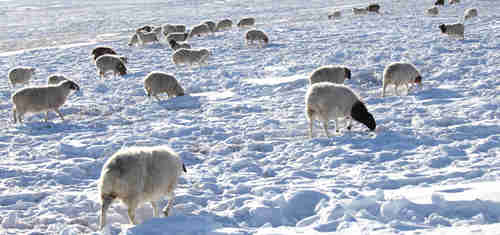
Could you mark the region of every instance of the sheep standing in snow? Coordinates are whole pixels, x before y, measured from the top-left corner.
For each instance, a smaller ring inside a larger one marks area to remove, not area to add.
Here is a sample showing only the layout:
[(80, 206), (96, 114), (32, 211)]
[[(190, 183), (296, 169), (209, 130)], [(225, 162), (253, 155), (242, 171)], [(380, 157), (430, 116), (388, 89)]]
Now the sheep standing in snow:
[(253, 44), (256, 40), (261, 47), (263, 43), (265, 45), (269, 43), (269, 38), (266, 33), (260, 30), (254, 29), (250, 29), (252, 30), (249, 30), (245, 33), (246, 45)]
[(114, 154), (107, 160), (102, 169), (98, 187), (101, 199), (100, 224), (102, 230), (106, 224), (106, 217), (107, 211), (114, 200), (118, 199), (127, 205), (129, 221), (132, 224), (137, 224), (135, 217), (135, 210), (142, 204), (146, 202), (150, 202), (153, 208), (154, 216), (159, 216), (159, 209), (157, 203), (164, 195), (168, 196), (168, 205), (163, 209), (163, 213), (168, 216), (174, 202), (175, 196), (175, 190), (178, 184), (178, 179), (182, 172), (186, 172), (186, 168), (177, 154), (171, 148), (164, 146), (157, 146), (153, 147), (131, 147), (120, 150)]
[(427, 9), (426, 12), (428, 15), (435, 16), (439, 14), (439, 10), (437, 6), (433, 6), (433, 7)]
[(169, 41), (174, 40), (177, 42), (186, 41), (188, 39), (189, 35), (188, 33), (183, 33), (175, 32), (173, 33), (169, 33), (167, 37), (166, 38), (167, 42), (171, 42)]
[(328, 130), (328, 123), (330, 119), (335, 119), (335, 128), (338, 133), (339, 131), (339, 123), (338, 119), (346, 117), (350, 120), (347, 125), (347, 129), (351, 129), (351, 123), (353, 119), (365, 125), (372, 131), (374, 131), (376, 127), (376, 123), (372, 115), (368, 111), (365, 105), (355, 93), (349, 88), (343, 85), (326, 82), (319, 82), (321, 83), (316, 83), (309, 87), (305, 97), (306, 108), (305, 111), (309, 124), (309, 134), (312, 139), (313, 135), (313, 121), (316, 119), (323, 122), (323, 127), (327, 136), (330, 137)]
[(186, 49), (191, 49), (191, 45), (190, 45), (187, 43), (179, 43), (172, 39), (172, 40), (169, 41), (169, 44), (171, 48), (175, 51), (179, 49), (185, 48)]
[[(97, 59), (99, 57), (106, 54), (117, 55), (117, 53), (111, 48), (107, 46), (99, 46), (95, 48), (94, 48), (91, 53), (93, 57), (93, 60), (94, 64)], [(127, 57), (123, 56), (120, 56), (124, 63), (128, 63), (128, 61)]]
[(157, 95), (163, 93), (167, 93), (169, 98), (176, 96), (184, 96), (184, 90), (174, 76), (163, 72), (150, 72), (144, 80), (144, 88), (148, 96), (149, 97), (154, 96), (159, 102), (160, 100)]
[(242, 18), (237, 24), (237, 27), (243, 28), (244, 27), (253, 27), (255, 24), (255, 18), (252, 17)]
[(162, 28), (163, 34), (166, 36), (171, 33), (184, 33), (186, 30), (186, 26), (181, 24), (177, 25), (169, 24), (165, 24), (161, 26)]
[(140, 44), (139, 43), (139, 39), (137, 33), (134, 33), (131, 37), (128, 43), (128, 46), (132, 46)]
[(339, 10), (335, 10), (335, 11), (329, 14), (328, 15), (328, 19), (333, 19), (340, 18), (341, 16), (341, 11)]
[(367, 11), (372, 12), (379, 13), (380, 7), (380, 5), (378, 4), (370, 4), (370, 5), (366, 7)]
[(216, 26), (216, 31), (218, 32), (228, 30), (232, 28), (233, 22), (229, 19), (224, 19), (220, 21), (219, 21)]
[[(399, 62), (394, 62), (386, 66), (383, 73), (383, 78), (382, 97), (384, 97), (387, 86), (394, 83), (395, 89), (395, 94), (399, 95), (398, 91), (398, 87), (404, 85), (408, 93), (413, 85), (413, 83), (417, 84), (421, 84), (422, 78), (420, 74), (414, 65), (409, 63)], [(409, 84), (412, 85), (410, 88)]]
[(444, 0), (435, 0), (437, 1), (433, 4), (436, 6), (444, 6)]
[(114, 77), (116, 74), (120, 74), (122, 76), (126, 74), (127, 70), (123, 61), (119, 56), (113, 55), (108, 55), (103, 55), (96, 59), (96, 65), (97, 71), (100, 77), (104, 78), (106, 72), (111, 71), (114, 73)]
[(58, 110), (66, 101), (68, 96), (72, 90), (78, 91), (80, 88), (75, 82), (68, 80), (55, 85), (51, 85), (38, 87), (30, 87), (19, 90), (13, 94), (11, 99), (13, 104), (13, 112), (14, 124), (18, 119), (20, 123), (22, 123), (24, 114), (29, 112), (32, 113), (37, 113), (46, 112), (46, 116), (45, 121), (48, 121), (48, 114), (50, 110), (55, 111), (64, 122), (63, 114)]
[(200, 24), (198, 25), (193, 26), (190, 32), (189, 37), (190, 38), (197, 36), (202, 36), (207, 35), (211, 33), (213, 33), (212, 32), (207, 24)]
[(450, 0), (449, 2), (450, 6), (452, 4), (456, 4), (460, 3), (460, 0)]
[(216, 30), (216, 23), (212, 21), (206, 21), (202, 22), (202, 24), (206, 24), (209, 28), (212, 33), (214, 33)]
[(315, 83), (324, 82), (329, 82), (339, 84), (343, 84), (346, 78), (347, 79), (351, 79), (351, 70), (348, 68), (344, 66), (323, 66), (313, 71), (309, 79), (311, 85)]
[(353, 8), (352, 10), (354, 15), (358, 15), (367, 14), (368, 12), (369, 11), (365, 8)]
[(136, 32), (142, 31), (143, 32), (152, 32), (153, 28), (153, 27), (149, 25), (145, 25), (136, 29)]
[(28, 84), (32, 77), (35, 73), (36, 69), (32, 67), (28, 67), (21, 66), (17, 67), (16, 67), (9, 70), (8, 75), (9, 81), (13, 88), (15, 88), (16, 84), (25, 83), (23, 84)]
[(58, 84), (63, 81), (69, 80), (66, 76), (59, 74), (52, 74), (54, 75), (50, 75), (47, 80), (47, 84), (50, 85), (54, 85)]
[(192, 65), (196, 63), (201, 66), (202, 63), (203, 65), (210, 54), (210, 52), (206, 49), (183, 49), (176, 50), (172, 56), (172, 60), (175, 65), (179, 65), (184, 64)]
[(456, 37), (462, 39), (464, 39), (464, 24), (460, 23), (455, 23), (453, 24), (441, 24), (439, 27), (442, 33), (446, 34), (452, 37)]
[(156, 33), (152, 32), (147, 32), (139, 31), (135, 33), (137, 34), (139, 41), (143, 44), (151, 43), (155, 42), (158, 42), (159, 40)]
[(472, 8), (465, 10), (464, 16), (464, 20), (467, 20), (471, 18), (479, 16), (478, 15), (478, 10), (475, 8)]

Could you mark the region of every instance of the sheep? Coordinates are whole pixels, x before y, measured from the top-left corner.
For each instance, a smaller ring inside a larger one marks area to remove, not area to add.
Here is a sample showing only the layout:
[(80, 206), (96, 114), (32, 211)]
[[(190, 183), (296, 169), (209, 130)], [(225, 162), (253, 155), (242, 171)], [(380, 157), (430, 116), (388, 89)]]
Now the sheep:
[(182, 48), (174, 52), (172, 56), (172, 60), (175, 65), (187, 64), (190, 65), (196, 63), (200, 65), (206, 62), (206, 60), (210, 54), (210, 52), (206, 49), (186, 49)]
[(460, 3), (460, 0), (450, 0), (449, 2), (450, 6), (452, 4), (456, 4)]
[(433, 7), (427, 9), (426, 12), (428, 15), (435, 16), (439, 14), (439, 10), (437, 6), (433, 6)]
[(171, 33), (182, 33), (186, 31), (186, 26), (184, 25), (179, 25), (165, 24), (161, 26), (163, 31), (163, 34), (166, 36)]
[(250, 29), (252, 30), (249, 30), (245, 33), (246, 45), (253, 44), (254, 41), (257, 41), (260, 46), (263, 42), (264, 45), (269, 43), (269, 38), (266, 34), (266, 33), (260, 30), (254, 29)]
[(174, 40), (173, 39), (169, 41), (169, 44), (171, 48), (175, 51), (182, 48), (189, 49), (191, 49), (191, 45), (190, 45), (187, 43), (178, 43)]
[(32, 67), (19, 66), (14, 68), (13, 68), (8, 71), (8, 76), (10, 83), (12, 86), (12, 88), (15, 88), (16, 84), (25, 83), (23, 84), (28, 84), (32, 77), (35, 73), (36, 69)]
[(131, 37), (129, 41), (128, 46), (132, 46), (140, 44), (139, 43), (139, 39), (137, 33), (134, 33)]
[(228, 30), (232, 28), (233, 22), (229, 19), (224, 19), (220, 21), (219, 21), (216, 26), (216, 31), (218, 32)]
[(176, 42), (185, 41), (188, 39), (189, 35), (189, 33), (183, 33), (175, 32), (173, 33), (169, 33), (167, 37), (166, 38), (167, 42), (170, 42), (171, 40), (175, 40)]
[(244, 27), (251, 27), (255, 25), (255, 18), (252, 17), (242, 18), (237, 24), (237, 27), (243, 28)]
[(148, 97), (154, 96), (159, 102), (160, 100), (157, 95), (161, 93), (167, 93), (169, 98), (176, 96), (184, 96), (184, 90), (179, 83), (174, 77), (175, 76), (162, 72), (158, 72), (154, 71), (156, 72), (151, 72), (145, 77), (144, 82), (144, 88)]
[(100, 178), (98, 182), (98, 188), (101, 199), (100, 222), (100, 228), (102, 231), (106, 224), (107, 211), (115, 199), (118, 199), (128, 207), (128, 216), (130, 224), (137, 224), (135, 216), (135, 210), (145, 202), (150, 202), (153, 208), (153, 212), (154, 216), (159, 216), (159, 209), (157, 203), (165, 194), (168, 198), (168, 204), (163, 210), (164, 215), (168, 216), (174, 202), (175, 196), (175, 190), (178, 184), (179, 177), (183, 172), (187, 172), (185, 166), (177, 153), (167, 146), (141, 147), (135, 146), (122, 149), (113, 154), (105, 163), (101, 171)]
[(203, 36), (208, 34), (212, 32), (207, 24), (201, 24), (193, 26), (193, 27), (190, 32), (189, 37), (190, 38), (197, 36)]
[(339, 123), (338, 118), (342, 118), (344, 117), (349, 119), (347, 126), (348, 131), (353, 127), (351, 123), (353, 119), (365, 125), (373, 132), (376, 128), (376, 122), (372, 115), (368, 111), (365, 105), (355, 93), (351, 89), (344, 85), (327, 82), (319, 82), (321, 83), (316, 83), (309, 87), (305, 97), (305, 111), (307, 119), (309, 123), (309, 135), (311, 139), (313, 137), (312, 126), (314, 120), (316, 119), (323, 122), (323, 127), (328, 138), (330, 137), (328, 130), (328, 123), (330, 119), (335, 119), (335, 128), (338, 133), (339, 131)]
[(339, 84), (343, 84), (346, 78), (347, 79), (351, 79), (351, 70), (348, 68), (344, 66), (323, 66), (313, 71), (309, 79), (311, 85), (315, 83), (322, 82), (330, 82)]
[(452, 24), (441, 24), (439, 27), (440, 29), (443, 34), (446, 34), (452, 37), (456, 37), (462, 39), (464, 39), (464, 24), (460, 23), (456, 23)]
[(387, 86), (394, 83), (395, 89), (395, 93), (399, 96), (398, 90), (398, 86), (402, 85), (406, 86), (407, 94), (413, 86), (409, 87), (409, 84), (421, 84), (422, 78), (419, 72), (414, 65), (410, 63), (400, 62), (393, 62), (386, 66), (383, 73), (383, 78), (382, 97), (384, 97)]
[(206, 21), (202, 22), (202, 23), (207, 25), (213, 34), (216, 30), (216, 23), (212, 21)]
[(58, 84), (63, 81), (69, 80), (66, 76), (59, 74), (54, 74), (50, 75), (47, 79), (47, 84), (49, 85), (53, 85)]
[(354, 15), (360, 15), (368, 13), (368, 10), (365, 8), (353, 8), (352, 10)]
[(444, 0), (436, 0), (434, 4), (436, 6), (440, 6), (438, 5), (443, 6), (444, 6)]
[(141, 31), (146, 32), (152, 32), (153, 28), (152, 26), (148, 25), (144, 25), (144, 26), (137, 28), (136, 31), (137, 32)]
[(333, 19), (340, 18), (341, 16), (341, 11), (337, 10), (335, 10), (335, 11), (329, 14), (328, 15), (328, 19)]
[[(93, 55), (93, 62), (95, 63), (96, 59), (102, 55), (107, 54), (117, 55), (117, 53), (111, 48), (107, 46), (98, 46), (92, 50), (91, 55)], [(120, 56), (124, 63), (128, 63), (128, 61), (127, 57), (123, 56)]]
[(379, 13), (380, 7), (380, 5), (378, 4), (369, 4), (366, 9), (367, 11), (372, 12)]
[(72, 90), (79, 91), (80, 87), (74, 82), (70, 80), (66, 80), (56, 85), (49, 85), (45, 86), (24, 88), (14, 93), (11, 98), (13, 105), (13, 115), (14, 123), (23, 122), (23, 117), (25, 113), (37, 113), (46, 112), (45, 122), (48, 122), (48, 114), (50, 110), (55, 111), (64, 122), (64, 118), (59, 109), (66, 101), (68, 96)]
[(146, 32), (140, 31), (136, 32), (136, 33), (140, 42), (143, 44), (156, 42), (160, 41), (159, 40), (157, 36), (156, 33), (152, 32)]
[(465, 10), (464, 16), (464, 20), (467, 20), (471, 18), (479, 16), (478, 15), (478, 10), (475, 8), (472, 8)]
[(114, 73), (115, 77), (117, 73), (121, 75), (122, 76), (126, 74), (127, 74), (127, 69), (123, 61), (119, 56), (113, 55), (103, 55), (96, 59), (96, 65), (97, 71), (100, 77), (105, 77), (105, 72), (111, 71)]

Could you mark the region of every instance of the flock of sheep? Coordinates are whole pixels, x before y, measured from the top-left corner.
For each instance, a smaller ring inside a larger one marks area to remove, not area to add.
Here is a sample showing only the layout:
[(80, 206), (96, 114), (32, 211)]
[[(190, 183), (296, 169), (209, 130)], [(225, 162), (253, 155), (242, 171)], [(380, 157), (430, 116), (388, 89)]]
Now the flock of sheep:
[[(101, 200), (100, 224), (102, 229), (106, 223), (106, 212), (113, 201), (118, 198), (127, 205), (130, 223), (136, 224), (135, 209), (145, 202), (151, 202), (155, 216), (159, 216), (159, 210), (156, 202), (164, 195), (169, 195), (169, 201), (163, 212), (167, 217), (173, 204), (178, 178), (186, 169), (178, 155), (171, 148), (164, 146), (155, 147), (133, 147), (120, 150), (108, 159), (103, 167), (99, 181), (99, 189)], [(376, 121), (358, 95), (348, 86), (343, 85), (346, 79), (351, 79), (351, 70), (345, 66), (336, 65), (321, 67), (312, 72), (309, 78), (310, 85), (305, 95), (305, 112), (309, 125), (309, 136), (313, 138), (313, 120), (321, 120), (325, 133), (329, 138), (328, 123), (331, 118), (335, 120), (335, 130), (339, 132), (339, 117), (348, 119), (347, 129), (351, 129), (352, 119), (363, 124), (372, 131), (376, 131)], [(186, 31), (186, 26), (166, 24), (156, 27), (147, 25), (137, 29), (129, 41), (129, 45), (153, 43), (158, 42), (164, 38), (173, 50), (172, 60), (174, 64), (203, 64), (211, 53), (205, 48), (194, 49), (186, 42), (189, 38), (198, 37), (230, 29), (234, 25), (230, 19), (224, 19), (217, 23), (209, 21), (193, 26), (190, 31)], [(54, 111), (64, 120), (59, 110), (71, 92), (80, 90), (78, 84), (63, 75), (56, 74), (49, 76), (46, 86), (28, 87), (16, 91), (12, 96), (14, 123), (23, 121), (23, 115), (28, 112), (35, 113), (46, 112), (46, 122), (50, 111)], [(386, 93), (386, 89), (390, 84), (394, 85), (395, 93), (399, 95), (398, 87), (405, 86), (408, 94), (414, 84), (421, 84), (422, 77), (416, 67), (411, 63), (395, 62), (386, 66), (383, 76), (382, 98)], [(99, 76), (104, 77), (107, 72), (111, 72), (115, 75), (127, 75), (127, 58), (119, 55), (110, 47), (101, 46), (93, 49), (91, 54)], [(152, 96), (159, 100), (158, 94), (167, 93), (168, 97), (185, 95), (185, 91), (175, 77), (167, 73), (152, 71), (144, 78), (144, 88), (148, 96)], [(29, 67), (17, 67), (10, 70), (8, 75), (11, 86), (15, 88), (16, 84), (28, 83), (36, 69)], [(269, 38), (262, 30), (250, 29), (245, 34), (246, 43), (251, 44), (256, 41), (262, 46), (269, 43)], [(448, 25), (444, 24), (439, 26), (443, 33), (463, 38), (464, 28), (462, 23)], [(364, 8), (352, 8), (354, 14), (379, 13), (380, 8), (379, 4), (371, 4)], [(255, 27), (255, 18), (244, 18), (236, 26), (241, 27)], [(444, 0), (437, 0), (434, 7), (425, 12), (430, 15), (438, 15), (438, 5), (444, 5)], [(468, 9), (465, 13), (464, 20), (477, 16), (477, 9)], [(328, 15), (329, 20), (341, 17), (341, 11), (336, 11)], [(450, 0), (449, 4), (455, 4), (460, 0)]]

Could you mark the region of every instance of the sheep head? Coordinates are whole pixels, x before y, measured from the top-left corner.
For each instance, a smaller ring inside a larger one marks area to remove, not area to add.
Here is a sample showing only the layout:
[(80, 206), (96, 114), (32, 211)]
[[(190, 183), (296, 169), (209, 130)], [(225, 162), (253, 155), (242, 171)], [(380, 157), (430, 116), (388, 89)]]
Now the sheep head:
[(439, 27), (442, 33), (446, 33), (447, 28), (445, 24), (441, 24)]
[(355, 120), (361, 123), (362, 123), (366, 126), (373, 132), (376, 128), (376, 124), (375, 120), (372, 115), (368, 111), (366, 107), (361, 101), (357, 101), (353, 106), (351, 109), (351, 117)]

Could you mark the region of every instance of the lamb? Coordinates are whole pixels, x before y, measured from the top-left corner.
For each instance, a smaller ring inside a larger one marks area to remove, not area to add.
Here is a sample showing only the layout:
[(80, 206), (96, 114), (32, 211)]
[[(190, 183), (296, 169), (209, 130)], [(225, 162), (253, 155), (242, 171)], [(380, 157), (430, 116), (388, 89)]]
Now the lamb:
[(54, 85), (58, 84), (63, 81), (69, 80), (66, 76), (59, 74), (53, 74), (49, 76), (47, 80), (47, 84), (50, 85)]
[(151, 72), (144, 78), (144, 88), (148, 96), (149, 97), (154, 96), (159, 102), (160, 100), (157, 95), (161, 93), (167, 93), (169, 98), (176, 96), (184, 96), (184, 90), (179, 83), (174, 77), (175, 76), (162, 72)]
[(406, 86), (407, 94), (410, 90), (412, 88), (407, 85), (410, 84), (421, 84), (422, 78), (420, 74), (414, 65), (409, 63), (399, 62), (393, 62), (386, 66), (383, 73), (383, 80), (382, 97), (384, 97), (387, 86), (391, 84), (395, 84), (395, 94), (399, 95), (397, 87), (402, 85)]
[(197, 36), (203, 36), (208, 34), (212, 32), (207, 24), (201, 24), (193, 26), (193, 27), (190, 32), (189, 37), (190, 38)]
[(143, 44), (149, 43), (158, 42), (159, 40), (156, 34), (157, 33), (152, 32), (148, 32), (138, 31), (136, 33), (140, 42)]
[(464, 16), (464, 20), (467, 20), (471, 18), (479, 16), (478, 15), (478, 10), (475, 8), (472, 8), (465, 10)]
[(171, 33), (184, 33), (186, 30), (186, 26), (184, 25), (178, 24), (180, 25), (165, 24), (163, 25), (162, 26), (163, 34), (166, 36)]
[(212, 21), (204, 21), (203, 24), (206, 24), (208, 26), (212, 33), (214, 33), (216, 30), (216, 23)]
[(35, 73), (36, 69), (32, 67), (19, 66), (9, 70), (8, 75), (9, 81), (13, 88), (15, 88), (16, 84), (24, 83), (25, 84), (29, 84), (29, 82)]
[(323, 127), (327, 136), (330, 137), (328, 130), (328, 123), (331, 118), (335, 119), (335, 128), (338, 133), (339, 131), (339, 123), (338, 118), (342, 118), (344, 117), (349, 119), (347, 126), (348, 131), (353, 127), (351, 123), (353, 119), (365, 125), (373, 132), (376, 128), (376, 123), (371, 113), (369, 113), (365, 105), (355, 93), (351, 89), (344, 85), (327, 82), (319, 82), (321, 83), (316, 83), (309, 87), (305, 97), (305, 111), (309, 124), (309, 135), (311, 139), (313, 137), (312, 126), (314, 120), (316, 119), (323, 122)]
[(139, 39), (137, 33), (134, 33), (130, 39), (128, 45), (128, 46), (132, 46), (140, 44), (139, 43)]
[(186, 49), (182, 48), (174, 52), (172, 56), (172, 60), (174, 64), (178, 65), (185, 64), (191, 65), (195, 63), (199, 64), (200, 65), (206, 62), (206, 60), (210, 54), (210, 52), (206, 49)]
[(174, 40), (173, 39), (169, 41), (169, 44), (171, 48), (175, 51), (182, 48), (189, 49), (191, 49), (191, 45), (190, 45), (187, 43), (178, 43)]
[(311, 85), (315, 83), (324, 82), (329, 82), (339, 84), (343, 84), (346, 78), (347, 79), (351, 79), (351, 70), (348, 68), (344, 66), (323, 66), (313, 71), (309, 79)]
[(435, 0), (437, 1), (433, 4), (436, 6), (440, 6), (438, 5), (443, 6), (444, 6), (444, 0)]
[(337, 10), (335, 10), (335, 11), (329, 14), (328, 15), (328, 19), (333, 19), (340, 18), (341, 16), (341, 11)]
[(169, 41), (174, 40), (178, 42), (182, 41), (186, 41), (188, 39), (189, 35), (189, 33), (182, 33), (176, 32), (174, 33), (169, 33), (167, 37), (166, 38), (167, 42), (171, 42)]
[(129, 221), (132, 224), (138, 224), (135, 215), (135, 210), (142, 204), (146, 202), (150, 202), (153, 208), (153, 212), (154, 216), (159, 216), (159, 209), (157, 203), (164, 195), (168, 195), (168, 204), (163, 210), (164, 215), (168, 216), (174, 202), (175, 196), (175, 190), (178, 184), (179, 177), (183, 172), (187, 172), (185, 166), (179, 156), (170, 148), (166, 146), (155, 146), (151, 147), (131, 147), (119, 150), (110, 157), (103, 166), (100, 177), (98, 187), (101, 199), (100, 224), (101, 231), (106, 225), (107, 211), (115, 199), (119, 199), (123, 203), (127, 205)]
[(244, 27), (253, 27), (255, 24), (255, 18), (252, 17), (242, 18), (237, 24), (237, 27), (243, 28)]
[(45, 122), (48, 122), (48, 114), (50, 110), (55, 111), (64, 122), (63, 114), (58, 110), (66, 101), (68, 96), (72, 90), (79, 91), (80, 87), (74, 82), (70, 80), (66, 80), (56, 85), (49, 85), (45, 86), (24, 88), (14, 93), (11, 98), (13, 105), (13, 115), (14, 123), (17, 123), (17, 119), (22, 124), (24, 114), (29, 112), (32, 113), (37, 113), (46, 112)]
[(462, 39), (464, 39), (464, 24), (460, 23), (455, 23), (453, 24), (441, 24), (439, 27), (442, 33), (446, 34), (452, 37), (456, 37)]
[(218, 32), (228, 30), (232, 28), (233, 22), (229, 19), (225, 19), (221, 20), (221, 21), (217, 23), (216, 27), (216, 31)]
[(435, 16), (439, 14), (439, 10), (437, 6), (433, 6), (433, 7), (427, 9), (426, 12), (428, 15)]
[(106, 72), (111, 71), (115, 74), (114, 75), (115, 77), (117, 73), (122, 76), (126, 74), (127, 74), (127, 69), (124, 64), (123, 60), (118, 56), (114, 55), (108, 55), (103, 55), (96, 59), (96, 65), (97, 71), (100, 77), (104, 78)]
[(254, 41), (257, 41), (259, 45), (264, 44), (264, 45), (269, 43), (269, 39), (265, 32), (255, 29), (250, 29), (252, 30), (248, 30), (245, 34), (246, 44), (253, 44)]

